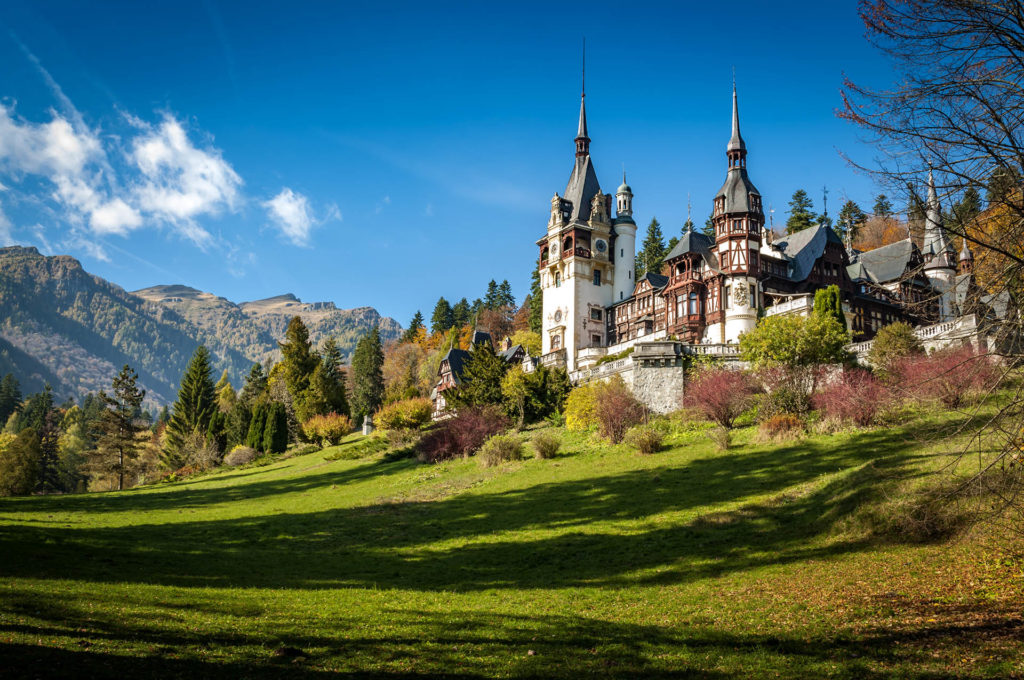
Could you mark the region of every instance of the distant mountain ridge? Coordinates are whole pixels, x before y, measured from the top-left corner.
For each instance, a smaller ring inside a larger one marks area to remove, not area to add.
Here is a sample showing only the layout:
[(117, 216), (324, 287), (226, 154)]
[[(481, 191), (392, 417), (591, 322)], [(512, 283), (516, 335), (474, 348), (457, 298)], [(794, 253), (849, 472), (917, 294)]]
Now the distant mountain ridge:
[(298, 315), (308, 324), (314, 344), (334, 335), (345, 354), (350, 354), (358, 338), (376, 324), (385, 340), (399, 336), (401, 325), (368, 306), (344, 311), (330, 302), (303, 303), (291, 294), (241, 304), (183, 285), (154, 286), (133, 293), (88, 272), (71, 256), (43, 256), (34, 247), (0, 247), (0, 373), (14, 372), (26, 393), (40, 389), (45, 382), (62, 398), (108, 388), (119, 367), (128, 362), (139, 374), (151, 405), (174, 400), (177, 384), (197, 344), (206, 344), (212, 352), (216, 373), (227, 370), (234, 386), (239, 387), (251, 364), (279, 358), (278, 344), (291, 317)]

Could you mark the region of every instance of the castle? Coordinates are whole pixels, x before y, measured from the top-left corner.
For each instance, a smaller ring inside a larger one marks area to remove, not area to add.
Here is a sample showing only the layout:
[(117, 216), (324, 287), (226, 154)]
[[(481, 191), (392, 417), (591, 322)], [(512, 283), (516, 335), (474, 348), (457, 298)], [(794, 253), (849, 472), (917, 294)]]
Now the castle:
[(965, 243), (958, 257), (947, 237), (931, 174), (929, 180), (924, 246), (920, 248), (910, 238), (867, 252), (857, 252), (824, 223), (780, 238), (766, 228), (762, 197), (747, 171), (747, 146), (741, 134), (736, 86), (732, 88), (732, 130), (726, 149), (726, 180), (713, 199), (714, 236), (687, 231), (665, 258), (665, 269), (636, 278), (634, 264), (637, 226), (633, 218), (633, 191), (624, 178), (613, 197), (602, 192), (591, 156), (584, 92), (581, 99), (574, 165), (564, 194), (552, 197), (546, 233), (537, 241), (543, 305), (542, 364), (565, 367), (576, 382), (587, 379), (596, 364), (635, 349), (634, 363), (663, 367), (679, 366), (682, 353), (735, 356), (740, 335), (753, 329), (762, 315), (810, 313), (815, 290), (837, 284), (853, 339), (870, 340), (880, 327), (899, 320), (918, 325), (954, 320), (963, 313), (973, 285), (973, 259)]

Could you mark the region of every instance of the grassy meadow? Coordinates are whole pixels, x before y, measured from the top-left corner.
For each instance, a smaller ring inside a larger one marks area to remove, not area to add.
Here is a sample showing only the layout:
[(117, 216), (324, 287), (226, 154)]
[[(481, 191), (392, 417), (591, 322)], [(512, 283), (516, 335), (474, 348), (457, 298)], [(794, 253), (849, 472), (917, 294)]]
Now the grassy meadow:
[(430, 465), (380, 455), (348, 459), (359, 438), (323, 451), (179, 482), (118, 493), (0, 499), (0, 677), (316, 677), (330, 673), (360, 677), (825, 677), (864, 678), (1024, 677), (1021, 570), (1013, 548), (988, 529), (920, 537), (894, 530), (948, 458), (928, 440), (963, 423), (962, 415), (932, 414), (901, 426), (806, 437), (793, 443), (759, 444), (753, 427), (740, 428), (730, 451), (717, 451), (701, 428), (676, 423), (662, 452), (645, 457), (585, 433), (563, 432), (563, 451), (550, 461), (532, 458), (485, 470), (473, 459)]

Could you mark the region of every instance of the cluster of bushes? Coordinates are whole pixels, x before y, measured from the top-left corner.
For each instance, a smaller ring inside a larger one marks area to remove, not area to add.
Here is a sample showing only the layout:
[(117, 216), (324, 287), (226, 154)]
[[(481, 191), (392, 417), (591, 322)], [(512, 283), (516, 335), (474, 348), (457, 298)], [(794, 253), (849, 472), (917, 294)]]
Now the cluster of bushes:
[(608, 439), (613, 443), (620, 443), (628, 430), (634, 426), (648, 421), (648, 410), (633, 394), (619, 375), (607, 381), (590, 383), (578, 387), (571, 392), (566, 402), (565, 418), (567, 428), (573, 430), (583, 430), (596, 427), (601, 436)]
[(306, 420), (302, 425), (302, 429), (305, 436), (310, 442), (318, 442), (325, 447), (336, 445), (348, 434), (352, 431), (352, 424), (348, 416), (332, 412), (328, 414), (314, 416)]
[(468, 456), (480, 449), (489, 438), (508, 429), (509, 421), (501, 409), (495, 405), (462, 407), (452, 416), (440, 422), (422, 438), (417, 446), (417, 453), (420, 460), (427, 462), (435, 462)]

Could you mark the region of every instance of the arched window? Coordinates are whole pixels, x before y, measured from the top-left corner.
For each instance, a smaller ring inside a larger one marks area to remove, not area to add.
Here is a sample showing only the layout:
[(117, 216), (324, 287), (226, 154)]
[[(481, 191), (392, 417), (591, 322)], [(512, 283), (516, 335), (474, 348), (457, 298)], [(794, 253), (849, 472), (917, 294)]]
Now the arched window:
[(561, 348), (561, 336), (557, 334), (551, 337), (551, 346), (552, 350), (557, 350)]

